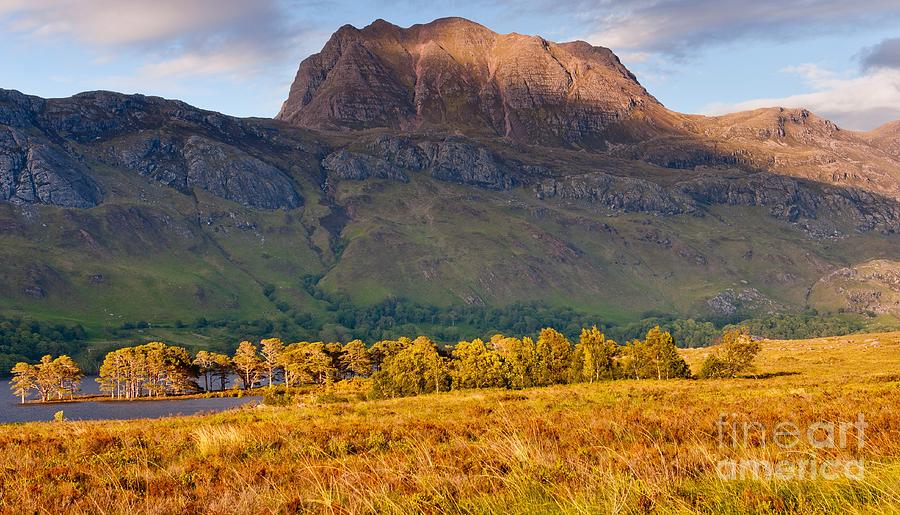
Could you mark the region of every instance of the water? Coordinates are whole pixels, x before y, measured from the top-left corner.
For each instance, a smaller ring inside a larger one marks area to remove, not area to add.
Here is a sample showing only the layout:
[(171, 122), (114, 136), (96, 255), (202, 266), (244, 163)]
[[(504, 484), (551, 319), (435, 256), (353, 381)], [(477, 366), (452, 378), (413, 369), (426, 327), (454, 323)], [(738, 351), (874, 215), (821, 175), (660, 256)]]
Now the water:
[[(177, 399), (152, 401), (92, 401), (65, 403), (31, 404), (22, 405), (19, 398), (13, 395), (8, 380), (0, 380), (0, 423), (6, 423), (40, 421), (52, 421), (56, 412), (62, 410), (67, 420), (122, 420), (148, 418), (156, 418), (179, 415), (188, 415), (207, 412), (216, 412), (238, 407), (242, 405), (260, 403), (261, 397), (245, 397)], [(98, 386), (93, 377), (87, 377), (81, 382), (82, 394), (99, 394)]]

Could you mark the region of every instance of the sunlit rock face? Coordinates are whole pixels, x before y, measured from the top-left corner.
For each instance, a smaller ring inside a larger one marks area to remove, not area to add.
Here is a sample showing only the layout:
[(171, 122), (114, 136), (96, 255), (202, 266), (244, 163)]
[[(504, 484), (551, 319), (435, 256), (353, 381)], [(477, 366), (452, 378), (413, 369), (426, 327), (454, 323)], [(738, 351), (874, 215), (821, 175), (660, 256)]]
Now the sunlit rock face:
[(321, 52), (302, 62), (289, 95), (278, 117), (301, 127), (338, 130), (384, 127), (399, 129), (453, 126), (535, 143), (591, 144), (616, 137), (609, 129), (624, 121), (639, 118), (641, 111), (661, 108), (610, 50), (580, 42), (556, 44), (535, 36), (497, 34), (476, 23), (458, 18), (448, 18), (404, 29), (380, 20), (360, 30), (347, 25), (335, 33)]

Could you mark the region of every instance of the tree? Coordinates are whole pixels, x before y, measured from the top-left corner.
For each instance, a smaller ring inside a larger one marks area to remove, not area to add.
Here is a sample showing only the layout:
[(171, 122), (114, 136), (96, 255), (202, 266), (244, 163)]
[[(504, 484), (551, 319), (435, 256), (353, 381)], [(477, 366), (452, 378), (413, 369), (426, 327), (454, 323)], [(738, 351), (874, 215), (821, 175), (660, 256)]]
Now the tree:
[(357, 339), (347, 343), (343, 347), (339, 360), (342, 375), (347, 376), (353, 375), (365, 377), (369, 376), (372, 372), (372, 360), (368, 350), (362, 341)]
[(476, 339), (470, 342), (462, 341), (457, 344), (452, 353), (453, 359), (451, 373), (453, 388), (472, 388), (503, 387), (505, 378), (504, 364), (500, 354), (488, 348), (481, 339)]
[(593, 382), (602, 378), (613, 378), (616, 364), (615, 358), (618, 353), (618, 346), (615, 341), (606, 339), (605, 335), (595, 326), (590, 329), (582, 329), (579, 342), (575, 347), (572, 357), (571, 380)]
[(714, 352), (706, 357), (702, 363), (699, 375), (703, 379), (728, 377), (727, 366), (717, 353)]
[(50, 400), (56, 386), (57, 381), (53, 371), (52, 357), (49, 355), (44, 355), (36, 366), (36, 388), (42, 401), (46, 401)]
[(248, 341), (242, 341), (239, 345), (232, 360), (234, 367), (242, 382), (244, 390), (250, 389), (259, 381), (262, 368), (262, 362), (257, 353), (257, 347)]
[(420, 336), (408, 346), (395, 355), (389, 356), (384, 360), (381, 370), (373, 376), (373, 393), (377, 396), (386, 396), (391, 397), (416, 395), (428, 392), (439, 392), (446, 383), (449, 377), (447, 373), (445, 359), (441, 357), (435, 344), (428, 337)]
[(166, 366), (166, 345), (161, 342), (151, 342), (144, 345), (137, 347), (136, 350), (142, 357), (142, 361), (145, 367), (146, 376), (143, 381), (143, 388), (147, 390), (147, 395), (159, 397), (166, 394), (165, 378)]
[(760, 344), (753, 340), (747, 327), (725, 329), (722, 335), (719, 348), (705, 359), (701, 368), (700, 376), (704, 378), (733, 378), (740, 374), (753, 370), (753, 362), (761, 349)]
[(213, 363), (213, 376), (219, 380), (221, 390), (225, 390), (229, 378), (233, 371), (233, 364), (231, 358), (225, 354), (217, 353), (210, 353), (210, 358)]
[(262, 353), (264, 359), (264, 363), (267, 373), (267, 379), (269, 388), (273, 387), (273, 380), (278, 370), (282, 365), (282, 355), (284, 351), (284, 345), (281, 339), (277, 338), (269, 338), (261, 341)]
[(536, 346), (537, 377), (535, 385), (546, 385), (564, 383), (567, 378), (572, 349), (571, 344), (564, 335), (552, 328), (546, 328), (541, 330)]
[(331, 357), (326, 351), (326, 345), (321, 342), (300, 342), (289, 345), (284, 354), (285, 379), (288, 386), (304, 383), (313, 383), (326, 384), (333, 376), (337, 370)]
[(406, 337), (401, 337), (396, 340), (383, 340), (375, 343), (370, 350), (370, 356), (375, 370), (381, 369), (382, 365), (388, 358), (393, 356), (412, 345), (412, 340)]
[(125, 392), (123, 391), (126, 374), (124, 357), (122, 351), (115, 351), (107, 354), (104, 359), (100, 367), (99, 376), (96, 380), (99, 384), (101, 392), (109, 393), (112, 398), (118, 398), (123, 396)]
[(68, 394), (71, 399), (80, 388), (80, 382), (84, 375), (76, 363), (68, 355), (62, 355), (53, 360), (51, 364), (52, 375), (55, 381), (55, 390), (59, 399)]
[(536, 384), (536, 377), (538, 372), (536, 346), (531, 337), (521, 338), (507, 337), (498, 334), (493, 336), (490, 343), (503, 359), (505, 384), (510, 388), (518, 389), (530, 387)]
[(24, 362), (19, 362), (13, 367), (12, 371), (13, 377), (11, 381), (11, 388), (15, 394), (21, 398), (21, 403), (24, 404), (30, 391), (37, 388), (38, 371), (35, 366)]
[(163, 360), (163, 370), (162, 381), (164, 394), (174, 393), (175, 394), (182, 394), (198, 390), (199, 388), (194, 380), (196, 376), (192, 367), (192, 363), (189, 352), (185, 348), (176, 346), (164, 346), (162, 350)]
[(635, 340), (626, 347), (626, 374), (631, 377), (646, 379), (651, 378), (660, 379), (687, 378), (691, 377), (690, 368), (680, 355), (672, 337), (670, 333), (661, 331), (659, 325), (649, 330), (644, 340)]
[(102, 391), (108, 393), (114, 398), (132, 399), (144, 396), (164, 396), (170, 394), (180, 394), (199, 389), (195, 381), (196, 375), (190, 355), (184, 347), (169, 346), (161, 342), (151, 342), (144, 345), (122, 348), (107, 354), (100, 368), (100, 374), (97, 380)]
[(204, 390), (208, 392), (210, 389), (210, 379), (216, 365), (210, 352), (203, 350), (197, 353), (193, 363), (198, 369), (200, 373), (204, 378)]

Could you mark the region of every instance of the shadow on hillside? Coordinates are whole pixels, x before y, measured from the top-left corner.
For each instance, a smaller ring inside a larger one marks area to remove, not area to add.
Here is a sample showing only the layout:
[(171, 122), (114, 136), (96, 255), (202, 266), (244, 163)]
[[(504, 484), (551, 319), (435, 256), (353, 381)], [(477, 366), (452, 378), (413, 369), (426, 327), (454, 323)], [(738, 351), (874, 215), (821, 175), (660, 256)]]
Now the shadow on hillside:
[(779, 371), (775, 372), (769, 372), (760, 374), (750, 375), (741, 376), (741, 378), (748, 379), (758, 379), (763, 380), (777, 377), (788, 376), (800, 375), (800, 372), (794, 371)]

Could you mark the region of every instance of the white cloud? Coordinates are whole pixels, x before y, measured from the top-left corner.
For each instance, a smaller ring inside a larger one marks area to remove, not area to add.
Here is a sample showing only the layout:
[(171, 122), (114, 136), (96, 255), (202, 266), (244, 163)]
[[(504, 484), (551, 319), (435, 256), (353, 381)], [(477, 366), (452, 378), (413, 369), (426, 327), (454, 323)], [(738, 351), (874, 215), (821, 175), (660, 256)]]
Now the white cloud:
[(653, 54), (646, 52), (627, 52), (618, 54), (621, 59), (626, 62), (633, 63), (640, 63), (648, 61), (653, 58)]
[(842, 76), (832, 71), (814, 65), (806, 64), (785, 69), (784, 71), (801, 75), (810, 87), (811, 92), (779, 98), (763, 98), (734, 103), (718, 103), (707, 106), (703, 111), (707, 114), (719, 114), (775, 106), (798, 108), (805, 108), (819, 115), (834, 121), (844, 128), (862, 130), (871, 129), (889, 121), (900, 119), (900, 70), (892, 69), (881, 69), (851, 77)]
[(594, 15), (592, 35), (588, 38), (590, 42), (617, 50), (648, 51), (671, 55), (687, 55), (700, 46), (748, 38), (764, 38), (786, 40), (818, 35), (824, 30), (835, 31), (857, 30), (862, 25), (871, 26), (900, 19), (900, 3), (895, 0), (775, 0), (609, 0), (588, 7), (575, 0)]
[(146, 72), (159, 76), (170, 74), (174, 76), (240, 73), (252, 73), (287, 56), (301, 31), (290, 23), (283, 0), (0, 0), (0, 27), (32, 37), (84, 44), (94, 49), (100, 61), (109, 60), (111, 55), (133, 54), (139, 56)]

